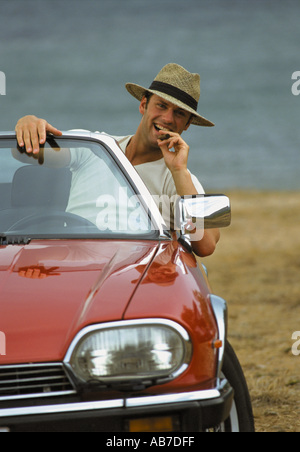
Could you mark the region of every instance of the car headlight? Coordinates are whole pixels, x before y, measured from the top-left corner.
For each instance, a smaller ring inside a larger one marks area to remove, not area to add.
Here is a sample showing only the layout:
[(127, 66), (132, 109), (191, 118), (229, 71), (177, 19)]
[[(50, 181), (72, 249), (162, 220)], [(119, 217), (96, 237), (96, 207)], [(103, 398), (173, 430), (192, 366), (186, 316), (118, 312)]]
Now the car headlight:
[(166, 378), (175, 378), (185, 370), (190, 362), (192, 350), (190, 339), (186, 330), (176, 323), (171, 321), (160, 319), (144, 319), (129, 321), (117, 322), (91, 326), (84, 329), (76, 336), (65, 358), (65, 362), (80, 381), (84, 382), (97, 381), (107, 384), (135, 381), (154, 380)]

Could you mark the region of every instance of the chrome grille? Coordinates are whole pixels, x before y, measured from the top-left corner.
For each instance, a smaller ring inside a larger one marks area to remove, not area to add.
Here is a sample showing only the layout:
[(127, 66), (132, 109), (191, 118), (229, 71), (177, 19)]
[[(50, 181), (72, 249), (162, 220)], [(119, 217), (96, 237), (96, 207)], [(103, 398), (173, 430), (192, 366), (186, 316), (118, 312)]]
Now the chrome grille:
[(0, 366), (0, 401), (5, 400), (38, 397), (43, 397), (67, 395), (76, 393), (61, 363), (55, 363), (53, 364), (38, 364), (7, 366)]

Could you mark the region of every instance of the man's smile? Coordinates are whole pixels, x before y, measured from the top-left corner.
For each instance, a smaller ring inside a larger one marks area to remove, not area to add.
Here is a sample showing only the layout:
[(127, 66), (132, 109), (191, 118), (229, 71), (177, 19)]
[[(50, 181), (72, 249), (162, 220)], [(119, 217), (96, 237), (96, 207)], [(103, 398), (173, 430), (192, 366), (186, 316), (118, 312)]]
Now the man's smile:
[(166, 127), (156, 124), (154, 124), (155, 129), (158, 131), (170, 132), (171, 130), (166, 128)]
[(167, 132), (170, 132), (171, 130), (163, 126), (156, 124), (154, 124), (154, 127), (157, 132), (164, 131), (162, 132), (166, 132), (164, 135), (160, 134), (159, 137), (160, 141), (161, 140), (169, 139), (170, 137), (170, 136)]

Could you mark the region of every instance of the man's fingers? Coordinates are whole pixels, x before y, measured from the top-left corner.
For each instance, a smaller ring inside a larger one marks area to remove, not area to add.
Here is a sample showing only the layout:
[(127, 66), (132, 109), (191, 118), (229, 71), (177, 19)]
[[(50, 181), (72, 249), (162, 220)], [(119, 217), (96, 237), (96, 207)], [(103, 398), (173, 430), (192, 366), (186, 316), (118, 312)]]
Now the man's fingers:
[(48, 132), (56, 136), (62, 136), (62, 131), (61, 131), (58, 129), (47, 123), (47, 132)]
[(22, 130), (21, 130), (16, 126), (15, 130), (16, 134), (17, 141), (20, 147), (23, 147), (24, 145), (23, 137), (23, 133)]
[(27, 153), (32, 153), (32, 148), (31, 135), (29, 131), (27, 130), (23, 132), (23, 142)]
[(38, 144), (44, 144), (46, 140), (46, 124), (42, 121), (37, 124)]
[(46, 140), (47, 133), (50, 133), (56, 136), (61, 136), (62, 134), (62, 132), (48, 123), (44, 123), (46, 124), (39, 124), (38, 126), (39, 142), (40, 144), (44, 144)]
[[(38, 154), (40, 149), (39, 146), (39, 136), (37, 131), (36, 130), (32, 132), (31, 132), (30, 136), (32, 145), (32, 150), (33, 154)], [(26, 146), (27, 151), (29, 152), (29, 151)]]
[(46, 142), (47, 132), (57, 136), (61, 136), (62, 132), (45, 121), (34, 116), (27, 116), (20, 119), (17, 124), (15, 129), (16, 133), (17, 140), (20, 147), (25, 147), (27, 153), (31, 154), (32, 153), (36, 155), (40, 152), (40, 146)]

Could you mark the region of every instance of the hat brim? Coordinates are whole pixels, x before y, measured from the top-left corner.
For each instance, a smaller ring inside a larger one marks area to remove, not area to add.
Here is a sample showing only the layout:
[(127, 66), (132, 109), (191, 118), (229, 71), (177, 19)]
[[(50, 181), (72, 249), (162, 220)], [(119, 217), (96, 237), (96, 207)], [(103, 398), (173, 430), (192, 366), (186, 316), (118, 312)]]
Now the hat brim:
[(195, 125), (207, 127), (213, 127), (215, 124), (200, 115), (194, 110), (179, 100), (167, 94), (155, 90), (147, 89), (139, 85), (131, 83), (127, 83), (125, 86), (128, 92), (134, 97), (138, 100), (141, 101), (146, 92), (158, 95), (160, 97), (187, 111), (193, 115), (191, 123)]

